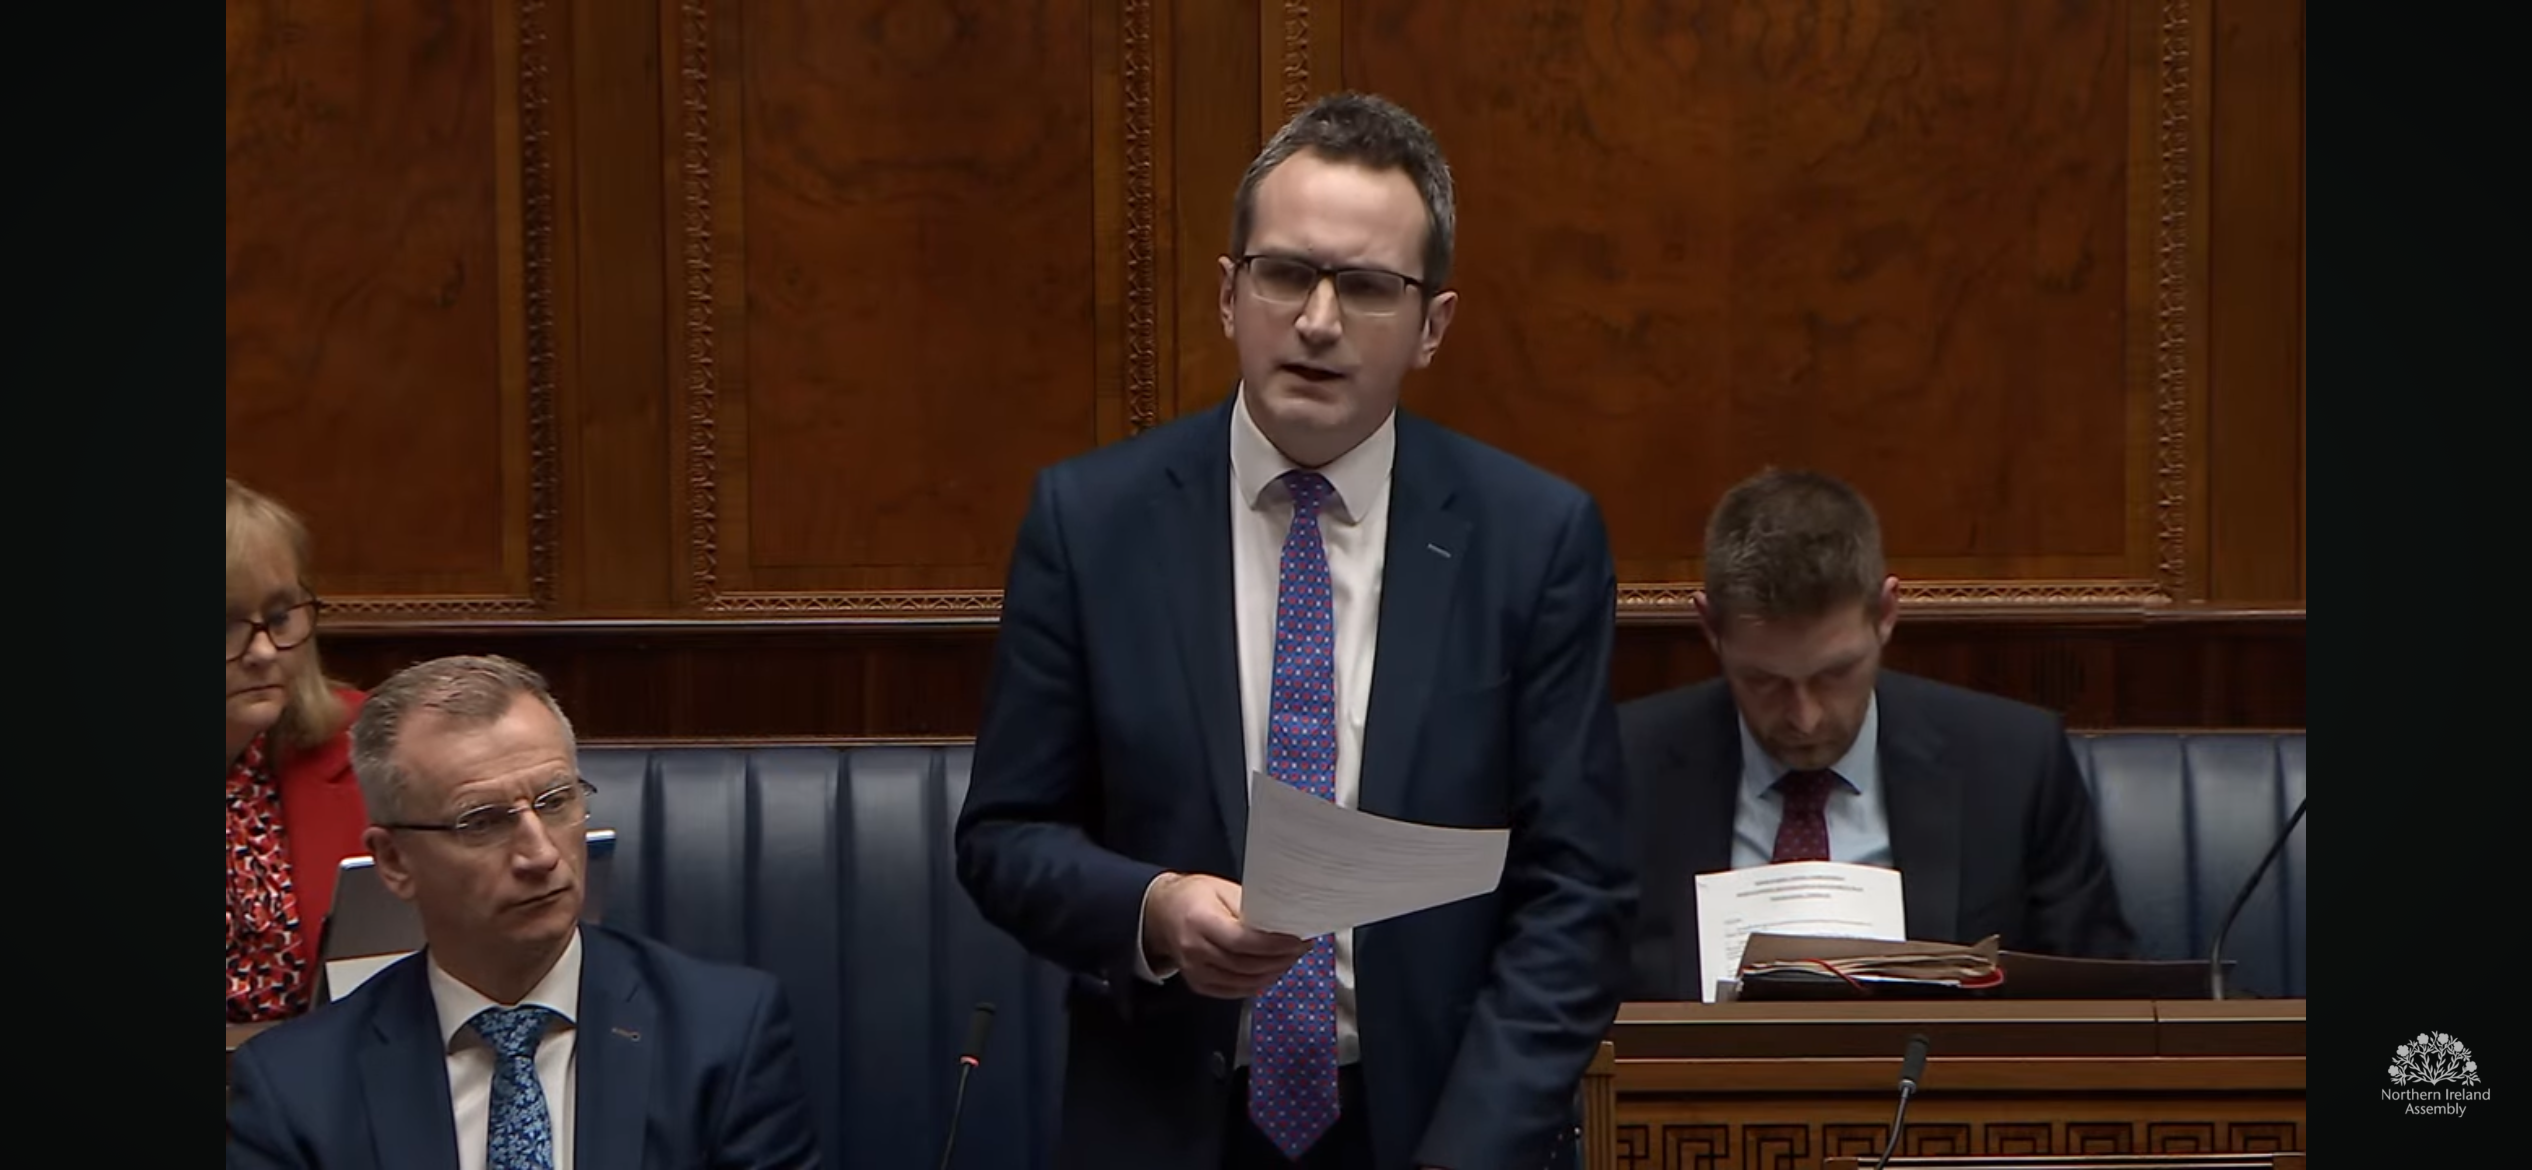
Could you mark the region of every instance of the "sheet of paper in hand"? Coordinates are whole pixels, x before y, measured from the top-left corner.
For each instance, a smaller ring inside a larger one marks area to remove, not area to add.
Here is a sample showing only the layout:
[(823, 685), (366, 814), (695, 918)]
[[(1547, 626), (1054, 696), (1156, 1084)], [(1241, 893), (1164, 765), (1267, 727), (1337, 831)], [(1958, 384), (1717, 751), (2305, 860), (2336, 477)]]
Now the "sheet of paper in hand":
[(1241, 900), (1241, 918), (1251, 928), (1306, 938), (1364, 925), (1491, 892), (1499, 885), (1510, 830), (1451, 828), (1406, 822), (1344, 808), (1258, 772), (1253, 775)]

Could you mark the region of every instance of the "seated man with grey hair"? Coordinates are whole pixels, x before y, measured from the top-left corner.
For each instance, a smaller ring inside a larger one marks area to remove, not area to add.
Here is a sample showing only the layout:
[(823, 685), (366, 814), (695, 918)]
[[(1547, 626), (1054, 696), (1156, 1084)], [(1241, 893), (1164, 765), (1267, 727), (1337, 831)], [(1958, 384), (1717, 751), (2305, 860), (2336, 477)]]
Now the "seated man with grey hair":
[(341, 1001), (254, 1037), (233, 1057), (229, 1167), (453, 1167), (459, 1170), (555, 1170), (633, 1167), (805, 1168), (820, 1165), (784, 996), (770, 974), (693, 959), (649, 941), (582, 921), (591, 786), (580, 776), (572, 727), (535, 671), (502, 657), (447, 657), (404, 669), (372, 692), (352, 730), (353, 764), (372, 823), (362, 838), (388, 888), (417, 907), (427, 947), (383, 970)]
[(1970, 943), (1993, 934), (2006, 949), (2063, 956), (2129, 958), (2135, 945), (2098, 835), (2095, 813), (2057, 712), (1883, 668), (1880, 659), (1898, 618), (1898, 579), (1887, 572), (1878, 517), (1859, 491), (1818, 472), (1770, 469), (1735, 485), (1717, 505), (1706, 529), (1704, 587), (1692, 597), (1722, 677), (1629, 701), (1620, 706), (1633, 850), (1644, 866), (1644, 898), (1633, 932), (1630, 1000), (1703, 1000), (1695, 875), (1785, 862), (1830, 861), (1896, 869), (1901, 876), (1905, 924), (1911, 939)]

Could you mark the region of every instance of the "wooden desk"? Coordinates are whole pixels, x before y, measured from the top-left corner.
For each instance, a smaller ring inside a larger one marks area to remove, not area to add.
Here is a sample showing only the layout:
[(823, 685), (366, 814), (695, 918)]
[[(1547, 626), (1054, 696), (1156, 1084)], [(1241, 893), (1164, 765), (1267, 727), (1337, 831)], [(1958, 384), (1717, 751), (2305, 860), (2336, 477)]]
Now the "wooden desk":
[[(2263, 1153), (2130, 1155), (1931, 1156), (1922, 1158), (1894, 1155), (1887, 1170), (2307, 1170), (2303, 1152), (2267, 1152)], [(1880, 1159), (1840, 1156), (1827, 1159), (1823, 1170), (1874, 1170)]]
[(1878, 1156), (1898, 1101), (1897, 1078), (1908, 1035), (1921, 1031), (1931, 1040), (1929, 1065), (1908, 1110), (1899, 1152), (1907, 1155), (2116, 1154), (2302, 1151), (2305, 1132), (2305, 1002), (2301, 1000), (2204, 1001), (1634, 1004), (1624, 1006), (1584, 1085), (1587, 1170), (1821, 1170), (1826, 1158)]

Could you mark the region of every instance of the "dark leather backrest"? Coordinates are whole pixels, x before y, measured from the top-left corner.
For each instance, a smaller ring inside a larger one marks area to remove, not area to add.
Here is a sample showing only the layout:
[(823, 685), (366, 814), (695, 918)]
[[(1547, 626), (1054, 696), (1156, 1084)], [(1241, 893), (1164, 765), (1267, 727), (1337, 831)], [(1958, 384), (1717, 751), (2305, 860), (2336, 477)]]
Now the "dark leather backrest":
[(770, 970), (785, 985), (799, 1028), (799, 1055), (831, 1166), (936, 1166), (957, 1088), (957, 1061), (977, 1002), (998, 1006), (983, 1061), (967, 1085), (955, 1163), (966, 1170), (1037, 1170), (1053, 1137), (1062, 1059), (1061, 975), (983, 921), (953, 876), (950, 827), (967, 789), (971, 749), (961, 745), (735, 748), (586, 745), (581, 768), (596, 788), (593, 824), (619, 832), (605, 921), (696, 955)]
[[(2212, 937), (2242, 885), (2266, 854), (2306, 790), (2304, 732), (2107, 732), (2075, 732), (2070, 738), (2100, 815), (2105, 846), (2131, 922), (2138, 934), (2141, 958), (2206, 958)], [(2306, 824), (2297, 826), (2275, 864), (2245, 904), (2225, 943), (2225, 957), (2236, 963), (2228, 986), (2256, 995), (2299, 997), (2306, 995)]]
[[(701, 956), (770, 970), (786, 984), (800, 1028), (800, 1057), (831, 1157), (847, 1166), (934, 1166), (956, 1091), (956, 1059), (977, 1001), (999, 1006), (984, 1064), (969, 1083), (956, 1163), (967, 1170), (1039, 1170), (1054, 1135), (1063, 1063), (1062, 975), (983, 922), (953, 877), (950, 826), (966, 792), (972, 749), (964, 745), (727, 748), (584, 745), (581, 767), (597, 788), (595, 825), (619, 832), (606, 921)], [(2145, 957), (2203, 958), (2212, 930), (2306, 788), (2303, 733), (2079, 732), (2069, 737), (2100, 814), (2107, 851)], [(2305, 831), (2300, 826), (2227, 941), (2237, 987), (2260, 995), (2305, 994)]]

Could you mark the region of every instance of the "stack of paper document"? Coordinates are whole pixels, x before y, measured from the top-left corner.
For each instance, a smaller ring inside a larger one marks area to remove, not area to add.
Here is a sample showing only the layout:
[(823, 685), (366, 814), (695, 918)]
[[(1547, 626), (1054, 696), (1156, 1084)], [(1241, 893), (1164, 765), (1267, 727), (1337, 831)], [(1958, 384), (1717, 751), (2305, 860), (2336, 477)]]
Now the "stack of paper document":
[(1991, 935), (1971, 945), (1934, 942), (1898, 942), (1868, 939), (1751, 933), (1744, 946), (1739, 978), (1745, 989), (1753, 980), (1773, 976), (1826, 979), (1849, 983), (1902, 983), (1946, 986), (1968, 989), (1992, 986), (2002, 978), (1998, 964), (1999, 938)]
[(1782, 863), (1701, 874), (1695, 879), (1700, 945), (1700, 988), (1704, 1001), (1715, 1002), (1730, 995), (1743, 965), (1743, 946), (1757, 932), (1780, 936), (1821, 936), (1897, 942), (1907, 937), (1901, 875), (1892, 868), (1817, 861)]

